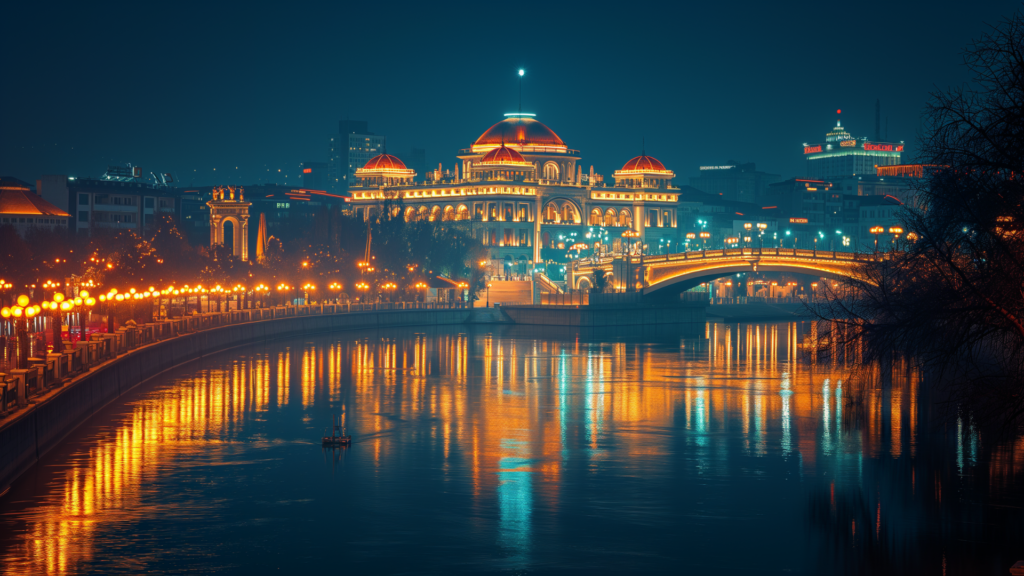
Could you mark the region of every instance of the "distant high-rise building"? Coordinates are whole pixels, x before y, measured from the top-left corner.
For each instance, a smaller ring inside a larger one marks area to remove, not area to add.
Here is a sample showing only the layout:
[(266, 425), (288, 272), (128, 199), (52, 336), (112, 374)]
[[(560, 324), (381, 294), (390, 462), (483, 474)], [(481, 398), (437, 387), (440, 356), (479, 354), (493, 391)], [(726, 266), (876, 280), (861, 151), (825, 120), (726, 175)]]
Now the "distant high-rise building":
[(308, 189), (326, 191), (329, 183), (328, 172), (328, 163), (320, 162), (303, 162), (301, 165), (303, 188)]
[(904, 150), (904, 143), (872, 141), (865, 138), (855, 138), (841, 126), (838, 120), (836, 126), (826, 134), (825, 142), (816, 144), (804, 144), (803, 152), (807, 161), (807, 176), (811, 178), (830, 180), (853, 176), (876, 175), (876, 167), (901, 164), (901, 155)]
[(381, 153), (386, 143), (386, 137), (379, 135), (375, 135), (369, 132), (367, 121), (359, 121), (341, 120), (339, 124), (339, 133), (331, 138), (329, 150), (328, 173), (328, 191), (335, 194), (347, 194), (349, 184), (353, 179), (355, 170), (363, 167), (369, 159)]
[(420, 181), (424, 179), (427, 169), (425, 149), (413, 147), (411, 151), (407, 165), (411, 169), (415, 171), (417, 175), (415, 180)]
[(754, 163), (738, 163), (734, 161), (728, 161), (725, 165), (707, 166), (700, 166), (700, 176), (690, 178), (690, 186), (709, 194), (722, 196), (726, 200), (749, 202), (753, 203), (765, 196), (769, 185), (781, 181), (781, 175), (757, 171)]

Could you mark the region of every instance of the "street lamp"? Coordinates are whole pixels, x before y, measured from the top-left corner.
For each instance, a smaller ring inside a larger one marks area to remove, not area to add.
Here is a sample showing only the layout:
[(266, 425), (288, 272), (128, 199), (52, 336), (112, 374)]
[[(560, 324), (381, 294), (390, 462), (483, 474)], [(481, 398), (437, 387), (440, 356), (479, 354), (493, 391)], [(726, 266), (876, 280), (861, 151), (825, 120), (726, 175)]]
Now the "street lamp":
[(627, 269), (626, 278), (628, 283), (626, 287), (626, 291), (632, 291), (633, 287), (633, 283), (631, 273), (631, 245), (632, 239), (640, 237), (640, 233), (633, 229), (629, 229), (622, 232), (621, 236), (627, 240), (627, 247), (626, 251), (627, 259)]
[(904, 231), (901, 226), (893, 226), (888, 229), (889, 233), (893, 235), (892, 243), (894, 247), (896, 242), (898, 238)]
[(489, 302), (489, 290), (491, 286), (491, 282), (488, 282), (486, 286), (486, 307), (488, 308), (490, 307)]
[(869, 232), (875, 236), (874, 243), (874, 250), (876, 254), (878, 250), (878, 236), (885, 231), (884, 227), (880, 226), (875, 226), (870, 228)]
[(706, 246), (707, 240), (711, 237), (711, 233), (706, 231), (700, 231), (699, 236), (703, 242), (703, 248), (705, 252), (706, 250)]

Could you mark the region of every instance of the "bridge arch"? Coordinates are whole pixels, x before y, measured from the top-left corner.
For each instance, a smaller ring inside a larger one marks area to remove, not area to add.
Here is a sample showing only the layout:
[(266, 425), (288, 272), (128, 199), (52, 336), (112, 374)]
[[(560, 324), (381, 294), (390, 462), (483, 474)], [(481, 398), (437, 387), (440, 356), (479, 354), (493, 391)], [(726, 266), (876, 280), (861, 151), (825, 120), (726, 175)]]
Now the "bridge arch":
[(858, 276), (850, 266), (824, 265), (819, 262), (784, 262), (734, 260), (722, 262), (707, 262), (690, 267), (680, 266), (678, 270), (659, 275), (655, 270), (649, 270), (647, 276), (648, 284), (643, 290), (643, 295), (669, 294), (688, 290), (706, 282), (736, 274), (758, 272), (777, 272), (801, 274), (810, 276), (840, 280)]

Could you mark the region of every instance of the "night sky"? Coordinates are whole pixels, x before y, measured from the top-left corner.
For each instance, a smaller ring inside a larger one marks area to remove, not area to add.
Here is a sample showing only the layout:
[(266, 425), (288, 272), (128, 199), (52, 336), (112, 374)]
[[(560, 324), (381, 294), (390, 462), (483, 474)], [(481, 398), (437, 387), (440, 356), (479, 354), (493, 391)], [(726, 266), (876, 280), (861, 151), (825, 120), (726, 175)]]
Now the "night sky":
[(921, 110), (931, 90), (967, 81), (961, 50), (993, 24), (1021, 6), (1013, 1), (966, 2), (635, 2), (612, 4), (545, 2), (405, 3), (240, 3), (230, 7), (214, 3), (4, 3), (3, 89), (0, 93), (0, 174), (33, 182), (42, 174), (101, 175), (108, 164), (133, 163), (148, 171), (175, 172), (185, 184), (299, 183), (299, 162), (327, 160), (328, 139), (341, 119), (366, 119), (372, 132), (388, 136), (388, 151), (406, 159), (411, 147), (426, 148), (428, 165), (452, 167), (456, 153), (518, 105), (518, 69), (524, 67), (523, 106), (582, 154), (582, 166), (607, 175), (639, 152), (644, 137), (647, 151), (677, 172), (681, 185), (703, 165), (745, 160), (786, 177), (803, 175), (802, 142), (822, 141), (841, 107), (843, 123), (855, 137), (873, 137), (875, 99), (880, 97), (890, 140), (908, 142), (906, 161), (914, 157)]

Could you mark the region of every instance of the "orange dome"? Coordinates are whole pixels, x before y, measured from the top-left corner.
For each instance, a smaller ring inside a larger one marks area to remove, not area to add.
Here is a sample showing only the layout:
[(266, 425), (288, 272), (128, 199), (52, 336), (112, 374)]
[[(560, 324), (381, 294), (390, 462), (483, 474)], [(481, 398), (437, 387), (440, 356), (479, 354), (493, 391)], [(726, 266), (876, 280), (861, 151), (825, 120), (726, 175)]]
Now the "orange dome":
[(370, 159), (363, 168), (363, 170), (386, 171), (407, 170), (406, 165), (398, 158), (392, 155), (384, 153)]
[(629, 160), (622, 168), (619, 172), (666, 172), (667, 170), (663, 164), (655, 158), (643, 154)]
[(541, 147), (554, 148), (564, 152), (567, 148), (565, 143), (548, 127), (542, 123), (532, 118), (520, 116), (511, 116), (492, 126), (479, 137), (473, 145), (473, 151), (478, 152), (506, 145), (518, 148), (529, 147)]
[(520, 153), (513, 149), (508, 148), (504, 144), (499, 147), (492, 150), (485, 155), (480, 162), (480, 164), (517, 165), (524, 166), (533, 166)]

